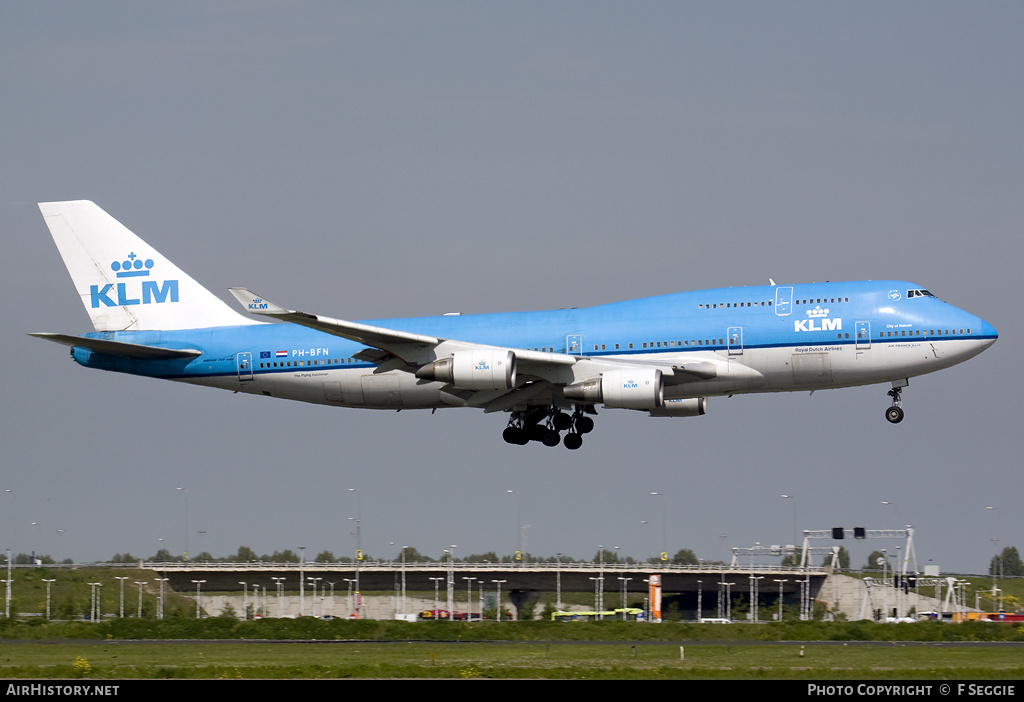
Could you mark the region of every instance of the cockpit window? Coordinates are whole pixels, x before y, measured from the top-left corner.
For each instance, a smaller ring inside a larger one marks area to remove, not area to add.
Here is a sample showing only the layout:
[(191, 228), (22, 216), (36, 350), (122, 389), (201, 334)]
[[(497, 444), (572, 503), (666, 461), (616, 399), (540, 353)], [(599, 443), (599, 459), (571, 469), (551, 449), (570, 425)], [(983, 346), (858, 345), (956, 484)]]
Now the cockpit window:
[(907, 298), (924, 297), (935, 297), (930, 291), (923, 289), (918, 289), (914, 290), (907, 290)]

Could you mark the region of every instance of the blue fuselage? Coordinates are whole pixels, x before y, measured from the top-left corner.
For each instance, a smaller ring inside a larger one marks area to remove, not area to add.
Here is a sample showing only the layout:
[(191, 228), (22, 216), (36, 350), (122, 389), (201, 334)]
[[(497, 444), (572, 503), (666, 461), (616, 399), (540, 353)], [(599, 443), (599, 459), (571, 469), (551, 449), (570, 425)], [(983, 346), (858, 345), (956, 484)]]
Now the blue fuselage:
[[(366, 324), (489, 346), (540, 351), (597, 359), (604, 357), (636, 360), (709, 359), (726, 368), (718, 377), (681, 386), (675, 395), (692, 396), (834, 387), (893, 381), (945, 368), (981, 352), (997, 339), (997, 331), (981, 318), (941, 301), (916, 284), (896, 280), (726, 288), (678, 293), (582, 308), (543, 311), (370, 320)], [(396, 393), (370, 402), (349, 392), (350, 402), (340, 393), (333, 399), (322, 389), (327, 382), (352, 383), (355, 376), (372, 375), (377, 365), (356, 356), (367, 348), (347, 339), (288, 323), (164, 331), (96, 332), (85, 336), (143, 345), (202, 351), (196, 359), (138, 360), (73, 348), (75, 361), (90, 367), (330, 404), (381, 407), (431, 407), (459, 405), (436, 383), (415, 383), (413, 378), (401, 377)]]

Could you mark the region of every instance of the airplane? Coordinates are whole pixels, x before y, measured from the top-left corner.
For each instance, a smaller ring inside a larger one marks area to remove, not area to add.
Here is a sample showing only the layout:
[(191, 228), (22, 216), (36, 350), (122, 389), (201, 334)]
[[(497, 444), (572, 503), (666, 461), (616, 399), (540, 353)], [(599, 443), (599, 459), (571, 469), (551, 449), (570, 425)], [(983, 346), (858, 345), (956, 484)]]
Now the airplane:
[(75, 362), (87, 367), (331, 406), (391, 410), (467, 407), (510, 415), (502, 436), (508, 444), (581, 447), (599, 407), (647, 412), (651, 417), (686, 417), (706, 414), (709, 397), (890, 384), (885, 418), (893, 424), (903, 421), (902, 392), (912, 378), (956, 365), (981, 353), (999, 338), (996, 329), (977, 316), (942, 301), (920, 285), (896, 280), (783, 284), (698, 290), (570, 309), (377, 320), (353, 322), (287, 309), (243, 287), (229, 289), (248, 317), (237, 312), (89, 200), (38, 204), (95, 330), (81, 335), (34, 332), (33, 336), (68, 346)]

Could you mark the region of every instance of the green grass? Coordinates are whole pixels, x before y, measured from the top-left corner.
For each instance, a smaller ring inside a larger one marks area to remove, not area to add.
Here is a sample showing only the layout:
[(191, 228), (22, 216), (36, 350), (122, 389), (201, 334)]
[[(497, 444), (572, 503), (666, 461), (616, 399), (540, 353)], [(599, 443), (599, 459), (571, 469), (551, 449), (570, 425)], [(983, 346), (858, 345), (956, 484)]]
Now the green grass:
[(664, 644), (490, 643), (194, 643), (105, 642), (7, 643), (0, 646), (0, 678), (80, 678), (103, 679), (162, 678), (240, 679), (329, 678), (460, 678), (635, 679), (1018, 679), (1024, 676), (1024, 653), (1019, 647), (966, 646), (950, 647), (922, 644), (729, 645), (721, 644), (684, 646)]
[[(171, 594), (165, 620), (153, 620), (152, 595), (147, 595), (141, 619), (134, 618), (135, 591), (126, 587), (126, 618), (90, 623), (77, 619), (89, 604), (89, 582), (104, 582), (104, 612), (117, 612), (117, 582), (107, 569), (84, 569), (60, 573), (61, 592), (54, 591), (53, 611), (76, 620), (48, 621), (41, 617), (0, 618), (0, 678), (82, 678), (86, 679), (223, 678), (270, 679), (306, 678), (751, 679), (1024, 679), (1024, 624), (946, 623), (889, 624), (870, 622), (801, 622), (794, 619), (777, 623), (714, 625), (673, 622), (658, 624), (622, 622), (425, 622), (322, 620), (312, 618), (241, 621), (232, 617), (194, 619), (194, 603)], [(14, 612), (42, 612), (45, 604), (44, 569), (16, 572)]]

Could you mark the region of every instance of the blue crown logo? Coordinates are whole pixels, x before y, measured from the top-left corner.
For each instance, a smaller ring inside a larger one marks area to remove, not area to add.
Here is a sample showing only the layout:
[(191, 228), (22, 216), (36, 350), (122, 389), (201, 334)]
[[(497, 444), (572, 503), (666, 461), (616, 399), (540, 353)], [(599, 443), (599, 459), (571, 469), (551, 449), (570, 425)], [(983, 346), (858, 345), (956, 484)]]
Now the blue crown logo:
[(121, 261), (113, 261), (111, 264), (111, 269), (116, 272), (116, 277), (120, 278), (149, 276), (151, 270), (155, 262), (151, 259), (141, 259), (133, 252), (128, 255), (127, 260)]

